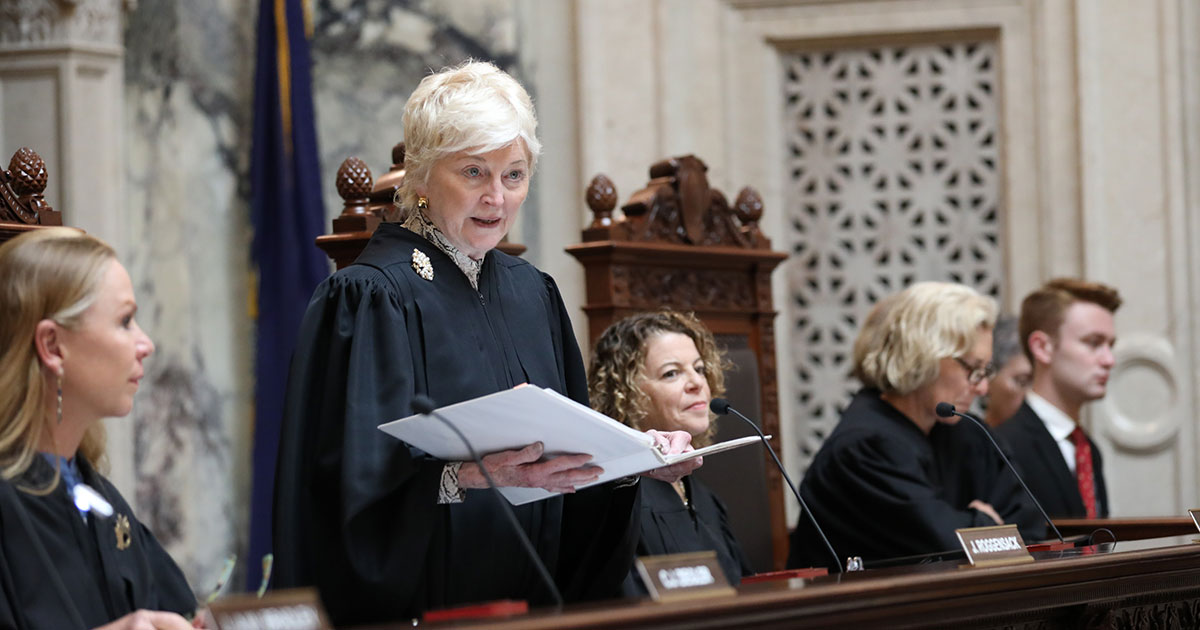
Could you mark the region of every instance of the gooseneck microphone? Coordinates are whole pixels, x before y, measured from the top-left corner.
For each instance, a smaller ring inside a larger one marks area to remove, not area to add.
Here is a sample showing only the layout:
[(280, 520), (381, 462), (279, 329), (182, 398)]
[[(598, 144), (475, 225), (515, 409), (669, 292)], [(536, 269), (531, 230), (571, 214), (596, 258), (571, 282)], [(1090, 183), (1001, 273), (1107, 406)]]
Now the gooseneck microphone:
[(946, 402), (939, 402), (935, 407), (935, 412), (939, 417), (948, 418), (952, 416), (957, 416), (968, 420), (978, 427), (986, 436), (997, 452), (1034, 503), (1060, 542), (1065, 542), (1061, 534), (1036, 497), (1031, 491), (989, 431), (981, 421), (969, 414), (957, 412), (953, 404)]
[(473, 460), (477, 465), (505, 514), (512, 528), (516, 533), (524, 548), (553, 597), (557, 607), (561, 609), (564, 604), (563, 598), (552, 577), (533, 546), (526, 533), (519, 523), (507, 499), (502, 495), (479, 455), (464, 434), (446, 418), (436, 411), (436, 404), (428, 395), (418, 394), (413, 397), (412, 406), (416, 412), (434, 417), (454, 432), (467, 448)]
[(839, 574), (844, 571), (840, 558), (829, 541), (815, 517), (805, 502), (783, 466), (778, 456), (763, 433), (754, 422), (734, 408), (725, 398), (713, 398), (710, 403), (710, 410), (719, 415), (727, 415), (731, 413), (745, 422), (755, 431), (770, 454), (784, 479), (798, 501), (804, 513), (808, 516), (834, 560), (834, 564)]

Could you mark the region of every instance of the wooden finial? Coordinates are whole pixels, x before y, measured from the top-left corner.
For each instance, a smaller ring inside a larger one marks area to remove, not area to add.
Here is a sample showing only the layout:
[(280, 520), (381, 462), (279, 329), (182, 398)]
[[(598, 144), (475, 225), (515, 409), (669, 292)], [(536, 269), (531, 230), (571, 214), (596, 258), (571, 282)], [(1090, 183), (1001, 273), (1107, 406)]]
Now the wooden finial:
[(748, 241), (751, 247), (761, 249), (769, 249), (770, 241), (765, 236), (758, 225), (763, 213), (763, 203), (758, 191), (748, 186), (741, 189), (735, 202), (733, 211), (736, 217), (741, 224), (741, 233)]
[(9, 173), (12, 178), (12, 185), (15, 193), (21, 196), (34, 195), (41, 195), (47, 186), (48, 176), (45, 163), (42, 157), (28, 147), (21, 147), (13, 156), (9, 165)]
[(7, 170), (0, 173), (0, 196), (3, 208), (0, 208), (0, 220), (5, 220), (34, 225), (61, 225), (61, 215), (46, 203), (43, 194), (48, 184), (48, 175), (45, 162), (36, 152), (27, 147), (22, 147), (13, 155)]
[(343, 161), (336, 174), (336, 188), (345, 203), (341, 215), (333, 220), (333, 233), (355, 232), (374, 229), (379, 223), (379, 218), (370, 214), (368, 208), (372, 186), (372, 177), (369, 167), (358, 157), (350, 157)]
[(740, 190), (734, 206), (736, 216), (743, 225), (748, 225), (757, 224), (763, 213), (763, 203), (760, 195), (751, 187), (747, 186)]
[(598, 174), (592, 180), (586, 191), (586, 202), (595, 216), (591, 228), (606, 227), (612, 225), (612, 214), (617, 202), (617, 194), (613, 182), (603, 174)]
[(372, 175), (368, 166), (360, 159), (356, 157), (350, 157), (343, 161), (336, 174), (336, 189), (344, 201), (343, 216), (361, 214), (365, 213), (365, 209), (372, 186)]

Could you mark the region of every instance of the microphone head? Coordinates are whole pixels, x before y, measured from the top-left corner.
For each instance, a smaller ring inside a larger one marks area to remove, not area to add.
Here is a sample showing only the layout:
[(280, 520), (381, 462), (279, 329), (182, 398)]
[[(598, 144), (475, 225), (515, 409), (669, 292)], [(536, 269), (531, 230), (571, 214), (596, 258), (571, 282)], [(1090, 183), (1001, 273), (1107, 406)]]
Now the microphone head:
[(415, 412), (422, 414), (431, 414), (437, 407), (432, 398), (427, 395), (418, 393), (413, 398), (411, 402), (412, 408)]
[(953, 404), (946, 402), (938, 402), (935, 408), (935, 412), (939, 417), (948, 418), (956, 414), (956, 410)]
[(727, 400), (723, 398), (713, 398), (710, 402), (709, 408), (713, 412), (719, 415), (724, 415), (728, 414), (731, 406)]

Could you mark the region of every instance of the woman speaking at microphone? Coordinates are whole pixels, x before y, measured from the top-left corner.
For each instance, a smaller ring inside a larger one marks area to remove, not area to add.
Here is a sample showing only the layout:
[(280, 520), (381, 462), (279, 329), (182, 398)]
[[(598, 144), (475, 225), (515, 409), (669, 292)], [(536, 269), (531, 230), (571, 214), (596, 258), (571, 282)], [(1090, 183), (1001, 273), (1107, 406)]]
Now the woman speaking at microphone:
[(23, 234), (0, 246), (0, 630), (81, 629), (102, 627), (107, 630), (187, 629), (193, 627), (180, 614), (192, 614), (197, 603), (182, 573), (146, 527), (138, 521), (117, 489), (98, 470), (105, 466), (103, 418), (128, 415), (143, 372), (143, 360), (153, 352), (154, 346), (133, 318), (137, 309), (129, 276), (109, 246), (72, 228), (48, 228)]
[[(689, 432), (695, 446), (707, 446), (713, 433), (709, 405), (713, 396), (725, 393), (722, 358), (711, 333), (692, 315), (666, 311), (633, 315), (611, 325), (596, 343), (589, 367), (589, 389), (593, 408), (634, 428)], [(734, 584), (753, 571), (728, 523), (724, 503), (703, 484), (689, 475), (673, 483), (650, 479), (642, 480), (641, 530), (637, 551), (639, 556), (659, 555), (714, 550), (728, 579)], [(630, 572), (623, 589), (628, 596), (644, 595), (646, 590), (635, 570)]]
[[(814, 458), (800, 487), (801, 493), (835, 549), (843, 557), (858, 556), (867, 561), (957, 549), (955, 529), (993, 525), (1030, 518), (1019, 485), (977, 427), (936, 416), (935, 407), (941, 401), (966, 410), (975, 398), (986, 393), (991, 367), (992, 330), (997, 315), (994, 301), (963, 285), (924, 281), (879, 302), (868, 315), (853, 348), (854, 374), (863, 384)], [(792, 536), (788, 567), (827, 565), (829, 556), (807, 517), (801, 517)]]
[[(544, 459), (541, 443), (483, 456), (483, 465), (499, 486), (544, 488), (564, 495), (514, 507), (518, 522), (540, 559), (528, 554), (475, 462), (442, 461), (383, 434), (376, 426), (414, 413), (413, 400), (420, 393), (445, 406), (530, 382), (587, 404), (586, 372), (556, 281), (527, 262), (497, 250), (526, 198), (540, 151), (532, 100), (520, 83), (490, 63), (470, 62), (425, 77), (404, 108), (405, 178), (397, 202), (404, 220), (380, 224), (356, 261), (318, 286), (305, 314), (291, 368), (276, 478), (274, 521), (275, 583), (280, 586), (317, 586), (336, 626), (408, 620), (427, 610), (500, 599), (520, 599), (536, 606), (554, 601), (554, 585), (567, 602), (616, 596), (632, 561), (638, 484), (614, 482), (574, 491), (597, 477), (586, 453)], [(676, 453), (688, 448), (688, 434), (655, 435), (664, 451)], [(698, 465), (690, 460), (648, 474), (674, 479)], [(538, 563), (552, 575), (544, 581)]]

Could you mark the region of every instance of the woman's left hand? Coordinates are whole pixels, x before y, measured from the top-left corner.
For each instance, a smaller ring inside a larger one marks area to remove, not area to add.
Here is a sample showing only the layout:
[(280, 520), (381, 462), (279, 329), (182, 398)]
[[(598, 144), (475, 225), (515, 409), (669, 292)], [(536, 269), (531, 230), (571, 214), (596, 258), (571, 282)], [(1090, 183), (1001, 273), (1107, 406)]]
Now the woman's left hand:
[[(664, 455), (672, 455), (687, 452), (694, 450), (691, 444), (691, 435), (685, 431), (678, 431), (662, 432), (652, 429), (645, 432), (654, 438), (656, 446)], [(673, 483), (690, 474), (703, 464), (703, 457), (697, 457), (676, 464), (655, 469), (642, 473), (644, 476), (669, 483)]]

